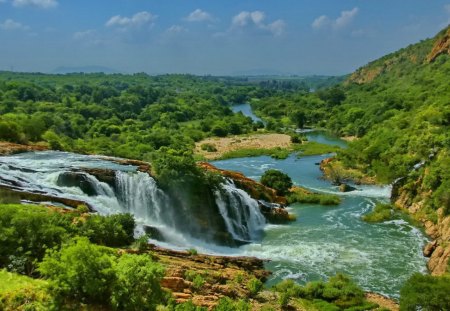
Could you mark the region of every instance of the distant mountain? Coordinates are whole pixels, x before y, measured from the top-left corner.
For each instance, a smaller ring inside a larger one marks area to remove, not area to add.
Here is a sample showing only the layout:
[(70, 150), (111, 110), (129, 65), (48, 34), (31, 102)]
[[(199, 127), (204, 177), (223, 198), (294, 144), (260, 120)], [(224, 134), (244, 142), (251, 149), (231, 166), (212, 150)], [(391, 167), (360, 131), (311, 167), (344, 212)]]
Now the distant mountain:
[(78, 73), (102, 73), (109, 74), (120, 73), (120, 71), (108, 67), (100, 66), (88, 66), (72, 67), (62, 66), (57, 68), (51, 73), (57, 74)]

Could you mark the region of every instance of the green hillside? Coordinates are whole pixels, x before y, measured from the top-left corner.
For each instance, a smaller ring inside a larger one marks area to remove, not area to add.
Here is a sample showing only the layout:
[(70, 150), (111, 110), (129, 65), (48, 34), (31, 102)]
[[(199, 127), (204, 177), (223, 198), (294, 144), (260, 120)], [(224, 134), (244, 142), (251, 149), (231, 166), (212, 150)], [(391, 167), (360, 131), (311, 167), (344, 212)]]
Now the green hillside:
[(356, 71), (344, 84), (346, 98), (341, 105), (334, 108), (327, 126), (336, 133), (345, 136), (354, 135), (362, 138), (351, 145), (348, 151), (339, 156), (349, 166), (362, 168), (366, 172), (377, 177), (380, 181), (391, 182), (398, 178), (409, 175), (411, 180), (416, 180), (420, 177), (422, 182), (420, 192), (430, 192), (426, 199), (426, 206), (434, 210), (442, 206), (447, 215), (450, 211), (450, 134), (450, 86), (449, 82), (450, 66), (450, 27), (437, 34), (435, 38), (426, 40), (379, 59)]

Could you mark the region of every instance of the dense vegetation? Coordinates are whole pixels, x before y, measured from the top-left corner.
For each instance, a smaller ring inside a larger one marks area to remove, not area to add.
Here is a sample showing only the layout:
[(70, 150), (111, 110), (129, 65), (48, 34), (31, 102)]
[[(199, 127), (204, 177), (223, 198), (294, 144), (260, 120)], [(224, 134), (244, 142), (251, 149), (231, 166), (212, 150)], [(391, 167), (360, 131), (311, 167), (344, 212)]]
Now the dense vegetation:
[[(161, 288), (160, 282), (165, 274), (164, 263), (155, 261), (151, 252), (146, 251), (146, 239), (133, 240), (134, 221), (128, 215), (102, 216), (85, 214), (83, 208), (71, 212), (42, 206), (4, 204), (0, 206), (0, 227), (2, 247), (0, 267), (0, 310), (151, 310), (198, 311), (207, 309), (195, 306), (191, 301), (181, 304), (176, 304), (169, 293)], [(299, 303), (310, 306), (309, 310), (325, 307), (330, 310), (363, 310), (376, 307), (364, 299), (364, 292), (346, 277), (339, 275), (327, 282), (314, 282), (302, 287), (290, 281), (281, 283), (274, 288), (277, 299), (267, 300), (262, 292), (264, 287), (261, 281), (253, 277), (244, 284), (250, 295), (245, 299), (221, 298), (214, 310), (218, 311), (233, 310), (239, 311), (252, 310), (253, 303), (263, 304), (265, 309), (269, 310)], [(187, 270), (185, 278), (191, 281), (197, 291), (203, 286), (211, 271), (205, 275)], [(110, 246), (121, 246), (120, 250)], [(242, 283), (242, 279), (235, 281)]]
[(293, 185), (292, 179), (286, 174), (278, 170), (272, 169), (265, 171), (260, 180), (262, 184), (276, 190), (278, 195), (286, 195), (289, 191), (289, 190)]
[(37, 142), (43, 140), (48, 142), (52, 148), (85, 153), (99, 153), (139, 159), (148, 158), (151, 153), (163, 147), (171, 148), (180, 151), (192, 151), (194, 142), (210, 135), (219, 136), (246, 133), (259, 126), (241, 114), (233, 114), (228, 104), (243, 102), (252, 97), (265, 96), (256, 86), (238, 85), (227, 82), (219, 82), (206, 78), (178, 75), (151, 77), (145, 74), (125, 75), (80, 74), (64, 75), (23, 74), (2, 72), (0, 76), (0, 139), (15, 142)]
[(433, 59), (429, 58), (433, 48), (450, 31), (448, 27), (434, 38), (423, 41), (377, 60), (360, 69), (340, 85), (310, 93), (304, 92), (280, 93), (264, 98), (252, 100), (251, 104), (257, 113), (269, 121), (267, 127), (301, 127), (306, 125), (324, 127), (341, 136), (356, 136), (360, 138), (350, 144), (347, 150), (339, 151), (338, 158), (349, 168), (355, 168), (385, 183), (392, 182), (398, 178), (408, 176), (405, 187), (413, 187), (417, 179), (422, 179), (422, 191), (432, 193), (426, 200), (426, 205), (431, 214), (442, 206), (446, 214), (450, 214), (450, 195), (448, 190), (450, 186), (450, 92), (448, 86), (448, 75), (450, 71), (450, 55), (445, 52)]

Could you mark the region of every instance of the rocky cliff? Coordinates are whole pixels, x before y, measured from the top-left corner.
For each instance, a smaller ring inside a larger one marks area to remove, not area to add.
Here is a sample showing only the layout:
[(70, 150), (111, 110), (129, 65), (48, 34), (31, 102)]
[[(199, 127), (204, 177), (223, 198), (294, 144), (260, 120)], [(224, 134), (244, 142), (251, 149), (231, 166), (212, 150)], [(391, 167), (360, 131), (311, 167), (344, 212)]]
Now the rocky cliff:
[(433, 275), (443, 275), (447, 270), (450, 257), (450, 216), (445, 216), (443, 208), (438, 209), (436, 213), (431, 214), (427, 213), (427, 199), (431, 193), (424, 190), (423, 183), (424, 176), (420, 176), (417, 180), (411, 181), (406, 178), (399, 180), (394, 184), (391, 199), (396, 206), (407, 212), (422, 223), (426, 232), (433, 240), (424, 247), (424, 256), (429, 257), (428, 268)]
[(429, 63), (434, 61), (437, 57), (443, 54), (449, 54), (450, 56), (450, 28), (447, 28), (447, 30), (443, 32), (443, 34), (439, 36), (434, 45), (432, 51), (428, 54), (427, 58), (427, 62)]

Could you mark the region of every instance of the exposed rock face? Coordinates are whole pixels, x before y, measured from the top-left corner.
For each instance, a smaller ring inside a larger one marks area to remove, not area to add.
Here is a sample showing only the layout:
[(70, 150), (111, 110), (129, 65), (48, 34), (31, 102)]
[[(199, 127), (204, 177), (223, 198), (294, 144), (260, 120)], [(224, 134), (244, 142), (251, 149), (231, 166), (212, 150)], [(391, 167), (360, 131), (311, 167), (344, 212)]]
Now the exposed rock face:
[(253, 180), (238, 172), (218, 169), (210, 163), (200, 162), (198, 165), (202, 168), (210, 171), (219, 172), (223, 176), (230, 179), (234, 182), (235, 186), (247, 192), (250, 196), (258, 201), (261, 212), (270, 223), (284, 223), (292, 220), (295, 218), (290, 215), (284, 207), (287, 202), (286, 197), (278, 196), (275, 190)]
[(339, 191), (342, 192), (349, 192), (357, 190), (356, 188), (349, 185), (345, 183), (341, 183), (339, 186)]
[(397, 181), (393, 186), (391, 201), (397, 206), (405, 210), (420, 220), (424, 226), (426, 233), (434, 240), (426, 245), (423, 252), (425, 257), (430, 257), (428, 264), (428, 268), (433, 275), (441, 275), (445, 273), (449, 262), (450, 256), (450, 216), (444, 216), (444, 212), (442, 208), (437, 211), (438, 221), (435, 223), (424, 216), (421, 216), (427, 198), (429, 197), (430, 193), (422, 189), (422, 184), (423, 178), (421, 177), (411, 185), (405, 187), (407, 178), (402, 179)]
[(84, 205), (92, 212), (96, 211), (88, 203), (78, 200), (71, 199), (60, 197), (53, 196), (42, 193), (36, 193), (18, 190), (13, 187), (0, 185), (0, 189), (3, 194), (7, 194), (18, 199), (18, 200), (22, 200), (34, 202), (56, 202), (72, 208), (76, 208), (81, 205)]
[[(203, 254), (193, 255), (187, 251), (176, 251), (163, 248), (153, 245), (149, 245), (150, 253), (153, 259), (165, 266), (166, 274), (161, 283), (162, 287), (170, 290), (177, 303), (181, 303), (192, 300), (195, 305), (207, 307), (211, 311), (222, 297), (226, 296), (235, 299), (247, 299), (250, 295), (247, 284), (250, 279), (256, 278), (264, 282), (271, 273), (264, 269), (264, 262), (260, 259), (249, 257), (235, 257), (204, 255)], [(205, 282), (200, 286), (196, 286), (192, 280), (195, 276), (200, 276)], [(141, 253), (138, 251), (128, 249), (126, 250), (121, 250), (121, 253)]]
[(224, 170), (219, 169), (209, 163), (205, 162), (200, 162), (199, 166), (207, 170), (221, 173), (225, 177), (231, 179), (237, 187), (245, 191), (253, 198), (257, 200), (262, 200), (273, 203), (277, 203), (283, 205), (287, 203), (285, 197), (279, 196), (277, 195), (275, 190), (265, 186), (245, 176), (241, 173), (232, 171)]
[(434, 61), (437, 57), (443, 54), (449, 54), (450, 56), (450, 28), (448, 28), (446, 33), (444, 34), (442, 38), (438, 39), (435, 43), (432, 50), (427, 57), (427, 62), (430, 63)]
[(0, 142), (0, 155), (8, 155), (25, 152), (36, 151), (41, 151), (48, 150), (48, 147), (43, 145), (38, 145), (34, 144), (26, 145), (18, 144), (7, 142)]
[(56, 182), (58, 186), (67, 187), (79, 187), (83, 192), (89, 196), (94, 196), (98, 194), (94, 186), (89, 179), (86, 174), (78, 172), (62, 172), (58, 177), (57, 182)]
[(258, 201), (258, 202), (261, 212), (270, 223), (284, 223), (292, 218), (289, 214), (286, 209), (282, 208), (279, 204), (275, 203), (271, 203), (261, 200)]

